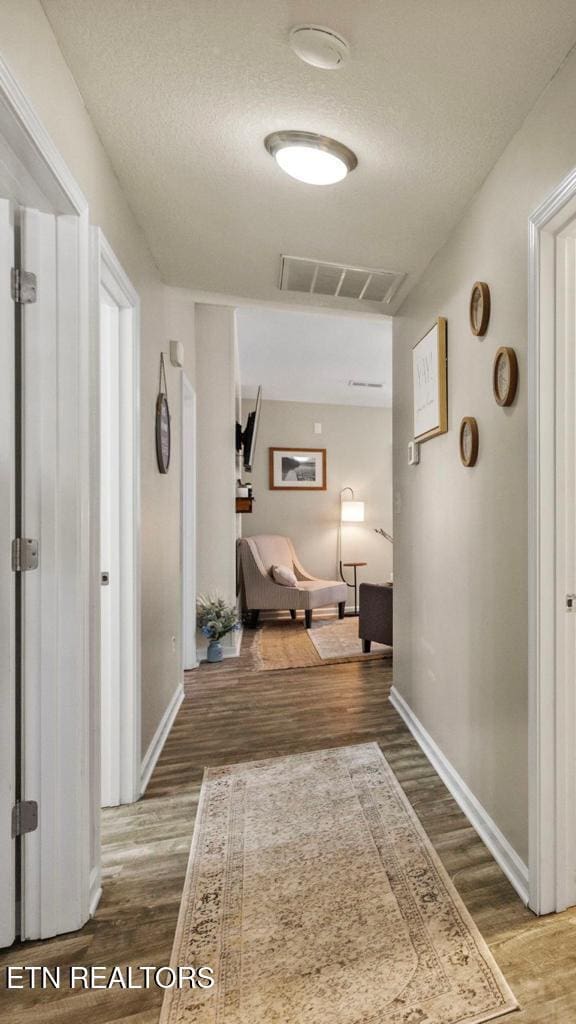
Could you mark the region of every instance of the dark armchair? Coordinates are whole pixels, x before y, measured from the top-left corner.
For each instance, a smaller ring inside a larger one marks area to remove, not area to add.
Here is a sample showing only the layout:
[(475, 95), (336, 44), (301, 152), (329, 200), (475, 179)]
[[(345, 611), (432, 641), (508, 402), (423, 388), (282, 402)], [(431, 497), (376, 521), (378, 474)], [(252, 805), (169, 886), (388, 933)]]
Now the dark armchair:
[(393, 589), (391, 585), (381, 584), (361, 583), (359, 590), (359, 636), (362, 641), (363, 653), (369, 653), (372, 641), (393, 647)]

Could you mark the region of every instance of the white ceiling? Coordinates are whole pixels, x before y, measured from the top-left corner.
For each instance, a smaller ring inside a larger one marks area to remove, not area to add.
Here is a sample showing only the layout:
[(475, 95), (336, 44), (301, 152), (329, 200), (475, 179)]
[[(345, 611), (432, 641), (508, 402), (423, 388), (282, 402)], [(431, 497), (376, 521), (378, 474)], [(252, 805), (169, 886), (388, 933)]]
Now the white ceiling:
[[(409, 277), (397, 298), (396, 305), (447, 237), (464, 208), (572, 46), (576, 37), (575, 0), (345, 0), (66, 0), (42, 0), (49, 19), (130, 202), (144, 230), (164, 278), (170, 284), (264, 301), (290, 298), (277, 290), (280, 253), (408, 272)], [(297, 128), (333, 136), (357, 152), (359, 166), (343, 183), (326, 188), (304, 185), (284, 175), (264, 149), (263, 139), (271, 130)], [(341, 71), (325, 72), (303, 64), (287, 47), (289, 28), (303, 22), (328, 25), (350, 40), (352, 59)], [(340, 308), (339, 300), (328, 299), (325, 304)]]
[[(262, 385), (263, 399), (336, 404), (372, 406), (392, 406), (392, 324), (389, 320), (263, 309), (242, 308), (237, 310), (237, 326), (243, 398), (255, 398), (257, 385)], [(383, 389), (353, 388), (347, 384), (350, 379), (384, 384)]]

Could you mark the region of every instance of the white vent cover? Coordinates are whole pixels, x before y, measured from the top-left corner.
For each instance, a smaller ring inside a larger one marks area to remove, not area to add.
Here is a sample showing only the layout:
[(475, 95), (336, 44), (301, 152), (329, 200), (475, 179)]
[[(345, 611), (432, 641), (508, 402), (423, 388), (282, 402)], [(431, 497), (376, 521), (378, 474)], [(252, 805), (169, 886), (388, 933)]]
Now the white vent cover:
[(345, 299), (381, 303), (385, 305), (390, 303), (406, 275), (401, 273), (313, 260), (281, 255), (280, 289)]

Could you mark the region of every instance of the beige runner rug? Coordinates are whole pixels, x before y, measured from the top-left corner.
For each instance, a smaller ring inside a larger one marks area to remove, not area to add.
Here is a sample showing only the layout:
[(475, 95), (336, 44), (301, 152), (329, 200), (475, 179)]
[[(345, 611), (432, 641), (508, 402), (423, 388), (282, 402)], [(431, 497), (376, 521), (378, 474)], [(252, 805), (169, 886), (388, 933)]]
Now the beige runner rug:
[(206, 770), (171, 964), (213, 967), (215, 983), (211, 989), (168, 990), (165, 997), (160, 1024), (480, 1024), (517, 1009), (517, 1003), (494, 959), (463, 904), (377, 744), (371, 743)]

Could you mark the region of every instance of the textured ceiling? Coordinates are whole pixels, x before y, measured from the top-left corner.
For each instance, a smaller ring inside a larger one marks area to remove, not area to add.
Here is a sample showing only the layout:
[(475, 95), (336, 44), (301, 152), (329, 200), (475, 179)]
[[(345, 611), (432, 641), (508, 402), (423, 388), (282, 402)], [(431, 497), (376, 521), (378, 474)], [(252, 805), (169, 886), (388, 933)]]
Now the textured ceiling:
[[(291, 299), (277, 290), (279, 254), (283, 253), (408, 272), (399, 301), (447, 236), (462, 211), (576, 39), (576, 4), (569, 0), (282, 0), (46, 0), (43, 5), (129, 200), (145, 232), (164, 279), (171, 284), (263, 300)], [(303, 185), (285, 176), (265, 151), (262, 140), (271, 130), (297, 128), (334, 136), (356, 151), (360, 164), (344, 183), (326, 188)], [(328, 25), (349, 39), (352, 55), (349, 64), (336, 72), (323, 72), (299, 62), (286, 43), (291, 26), (304, 22)]]
[[(262, 385), (264, 399), (365, 406), (392, 406), (392, 323), (374, 318), (362, 318), (260, 308), (239, 308), (236, 314), (243, 398), (256, 397), (257, 386)], [(383, 384), (382, 389), (352, 388), (348, 383), (350, 379)]]

